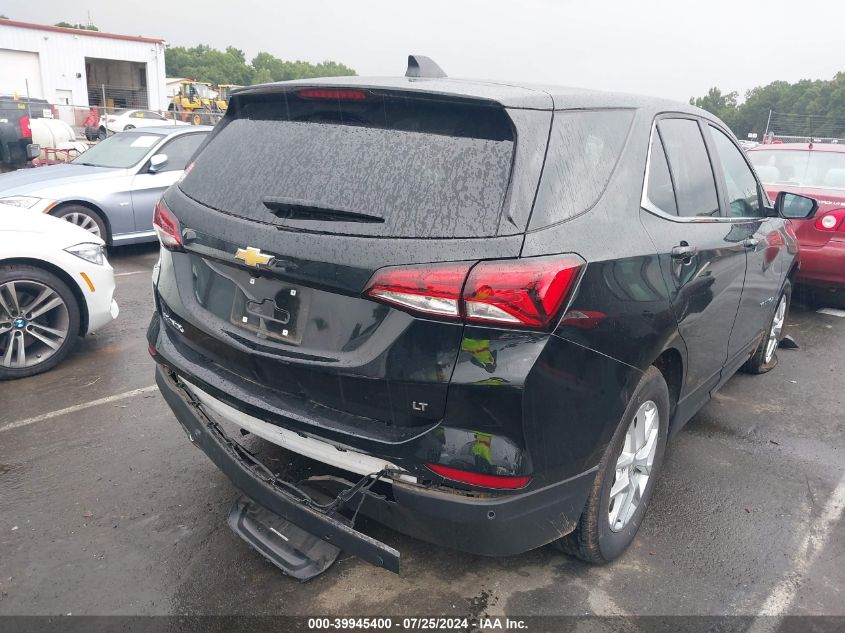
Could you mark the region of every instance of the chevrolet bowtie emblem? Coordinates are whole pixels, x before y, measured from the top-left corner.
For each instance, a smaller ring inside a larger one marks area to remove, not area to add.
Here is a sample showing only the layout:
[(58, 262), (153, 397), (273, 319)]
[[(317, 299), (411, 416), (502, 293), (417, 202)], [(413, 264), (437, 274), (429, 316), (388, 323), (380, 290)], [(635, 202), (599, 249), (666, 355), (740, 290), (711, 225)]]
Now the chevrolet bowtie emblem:
[(262, 253), (259, 249), (252, 247), (247, 247), (246, 249), (240, 248), (235, 252), (235, 258), (244, 262), (248, 266), (258, 267), (267, 266), (273, 261), (274, 256)]

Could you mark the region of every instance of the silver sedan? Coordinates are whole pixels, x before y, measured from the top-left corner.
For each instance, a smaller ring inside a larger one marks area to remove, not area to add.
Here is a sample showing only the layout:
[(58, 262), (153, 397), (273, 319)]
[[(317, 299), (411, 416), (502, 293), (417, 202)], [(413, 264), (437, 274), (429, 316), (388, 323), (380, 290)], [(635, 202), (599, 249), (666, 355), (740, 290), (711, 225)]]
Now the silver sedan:
[(207, 126), (160, 126), (122, 132), (95, 145), (70, 163), (22, 170), (0, 175), (0, 203), (60, 217), (86, 229), (105, 240), (110, 246), (156, 240), (152, 224), (154, 206), (165, 190), (180, 177), (189, 161), (212, 128)]

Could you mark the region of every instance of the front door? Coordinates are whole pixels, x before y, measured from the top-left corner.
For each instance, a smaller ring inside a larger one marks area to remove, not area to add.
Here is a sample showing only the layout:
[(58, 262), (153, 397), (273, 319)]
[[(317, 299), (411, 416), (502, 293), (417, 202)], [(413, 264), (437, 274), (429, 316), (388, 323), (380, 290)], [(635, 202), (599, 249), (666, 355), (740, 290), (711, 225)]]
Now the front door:
[(778, 299), (783, 278), (789, 272), (783, 268), (790, 257), (787, 251), (786, 236), (783, 219), (766, 217), (763, 192), (744, 154), (724, 131), (708, 123), (705, 128), (724, 199), (723, 203), (732, 226), (733, 236), (745, 246), (747, 259), (746, 276), (738, 313), (729, 342), (729, 371), (735, 369), (749, 356), (763, 331), (767, 329)]
[(655, 246), (678, 324), (679, 331), (687, 347), (688, 357), (681, 399), (691, 395), (693, 402), (707, 399), (711, 388), (717, 383), (728, 356), (728, 344), (739, 306), (746, 269), (745, 245), (737, 239), (732, 226), (722, 215), (714, 175), (699, 123), (696, 119), (673, 115), (659, 118), (653, 130), (648, 168), (648, 178), (643, 196), (641, 219)]

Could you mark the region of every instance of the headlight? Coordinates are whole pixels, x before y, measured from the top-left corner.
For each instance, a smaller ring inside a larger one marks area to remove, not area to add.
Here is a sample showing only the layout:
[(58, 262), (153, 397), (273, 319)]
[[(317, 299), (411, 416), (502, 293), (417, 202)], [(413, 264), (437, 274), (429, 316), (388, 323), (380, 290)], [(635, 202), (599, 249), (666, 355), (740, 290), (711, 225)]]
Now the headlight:
[(102, 245), (94, 243), (82, 243), (65, 249), (65, 251), (77, 256), (87, 261), (97, 265), (102, 265), (105, 261), (105, 249)]
[(41, 199), (36, 197), (24, 196), (11, 196), (13, 197), (0, 198), (1, 203), (21, 208), (29, 209), (36, 205)]

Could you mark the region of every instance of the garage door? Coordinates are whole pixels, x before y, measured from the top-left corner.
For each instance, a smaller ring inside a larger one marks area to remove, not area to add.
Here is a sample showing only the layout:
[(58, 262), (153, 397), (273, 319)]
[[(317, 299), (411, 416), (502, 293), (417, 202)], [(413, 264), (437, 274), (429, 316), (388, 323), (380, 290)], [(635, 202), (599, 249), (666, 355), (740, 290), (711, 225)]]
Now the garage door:
[(11, 95), (16, 93), (20, 96), (27, 96), (27, 80), (29, 84), (29, 93), (31, 97), (43, 98), (40, 65), (38, 53), (0, 49), (0, 94)]

